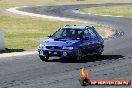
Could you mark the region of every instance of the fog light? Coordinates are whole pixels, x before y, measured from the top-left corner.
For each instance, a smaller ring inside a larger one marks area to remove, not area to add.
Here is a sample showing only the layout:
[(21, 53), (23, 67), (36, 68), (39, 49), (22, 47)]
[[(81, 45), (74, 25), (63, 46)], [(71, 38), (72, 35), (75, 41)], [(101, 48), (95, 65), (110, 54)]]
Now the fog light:
[(53, 53), (49, 51), (49, 54)]
[(63, 56), (67, 56), (67, 53), (65, 52), (63, 52)]

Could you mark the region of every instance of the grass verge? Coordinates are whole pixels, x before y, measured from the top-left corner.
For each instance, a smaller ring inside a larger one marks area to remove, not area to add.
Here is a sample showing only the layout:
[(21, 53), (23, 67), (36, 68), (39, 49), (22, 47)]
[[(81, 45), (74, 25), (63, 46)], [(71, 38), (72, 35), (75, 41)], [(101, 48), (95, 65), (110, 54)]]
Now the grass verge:
[(119, 16), (132, 17), (132, 6), (111, 6), (113, 7), (109, 6), (111, 7), (100, 7), (88, 8), (84, 8), (80, 9), (80, 11), (88, 13), (98, 14), (102, 15), (106, 15)]

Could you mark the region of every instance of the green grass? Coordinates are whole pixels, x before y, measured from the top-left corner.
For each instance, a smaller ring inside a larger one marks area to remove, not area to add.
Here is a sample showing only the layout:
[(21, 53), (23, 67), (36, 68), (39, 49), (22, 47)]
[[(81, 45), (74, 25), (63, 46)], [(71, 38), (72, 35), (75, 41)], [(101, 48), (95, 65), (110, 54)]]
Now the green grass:
[(121, 16), (132, 17), (132, 6), (114, 6), (110, 7), (100, 7), (90, 8), (86, 8), (80, 9), (80, 11), (88, 13), (98, 14), (103, 15), (108, 15), (117, 16)]
[[(37, 47), (40, 41), (42, 41), (42, 40), (47, 38), (47, 36), (53, 33), (57, 30), (58, 30), (58, 28), (68, 24), (69, 24), (73, 25), (71, 24), (86, 25), (91, 25), (89, 24), (85, 24), (77, 22), (70, 22), (54, 21), (42, 20), (27, 18), (15, 18), (8, 16), (0, 16), (0, 26), (3, 30), (4, 28), (5, 34), (5, 43), (7, 48), (19, 49), (30, 50), (30, 51), (32, 50), (36, 50)], [(99, 25), (96, 25), (96, 28), (100, 29), (99, 32), (104, 35), (105, 35), (105, 32), (102, 30), (100, 30), (104, 28), (103, 27)]]

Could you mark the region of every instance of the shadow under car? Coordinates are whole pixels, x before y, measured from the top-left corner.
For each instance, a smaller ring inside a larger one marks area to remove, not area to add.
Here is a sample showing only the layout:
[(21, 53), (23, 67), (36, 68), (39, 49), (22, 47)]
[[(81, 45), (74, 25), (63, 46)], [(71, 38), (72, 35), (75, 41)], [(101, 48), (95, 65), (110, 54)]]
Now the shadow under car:
[(102, 55), (100, 56), (89, 56), (83, 57), (81, 61), (76, 61), (72, 58), (68, 58), (54, 59), (50, 60), (50, 59), (46, 62), (54, 62), (67, 63), (82, 63), (93, 62), (105, 60), (110, 60), (114, 59), (114, 60), (125, 57), (121, 55)]

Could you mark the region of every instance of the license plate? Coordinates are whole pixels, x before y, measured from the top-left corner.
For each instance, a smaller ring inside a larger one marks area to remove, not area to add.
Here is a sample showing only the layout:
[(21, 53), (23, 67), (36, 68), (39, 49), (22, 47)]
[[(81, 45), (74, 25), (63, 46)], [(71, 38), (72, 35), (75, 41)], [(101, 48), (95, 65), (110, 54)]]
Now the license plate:
[(40, 55), (43, 55), (43, 51), (41, 49), (40, 51)]
[(52, 53), (56, 55), (58, 53), (56, 52)]

